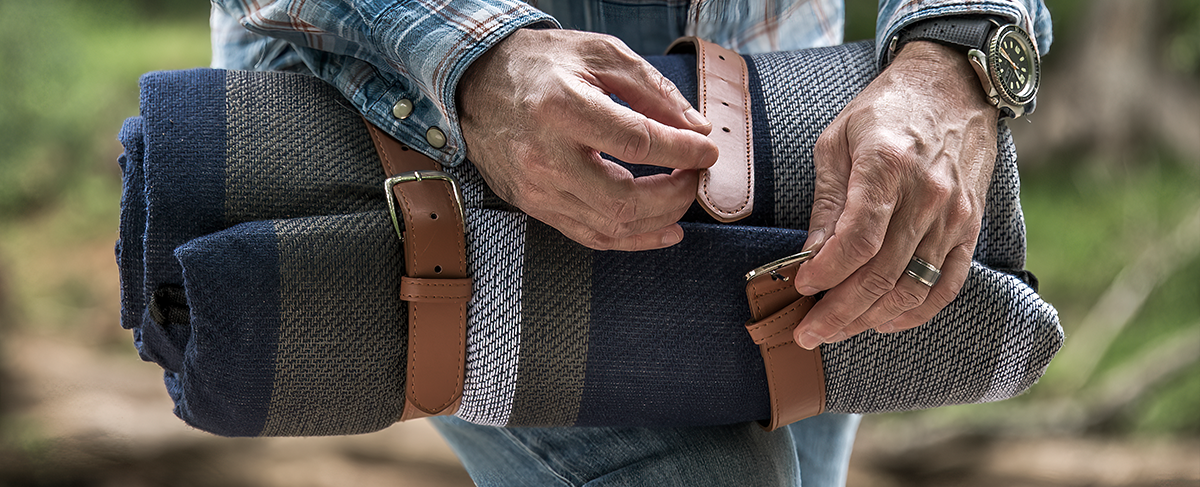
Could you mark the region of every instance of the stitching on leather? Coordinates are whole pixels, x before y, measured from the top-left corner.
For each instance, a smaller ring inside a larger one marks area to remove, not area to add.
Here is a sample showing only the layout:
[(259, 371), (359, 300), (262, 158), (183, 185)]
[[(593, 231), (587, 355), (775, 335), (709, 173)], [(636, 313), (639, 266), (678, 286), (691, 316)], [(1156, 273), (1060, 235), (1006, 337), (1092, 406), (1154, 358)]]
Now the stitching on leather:
[(748, 69), (743, 58), (739, 55), (737, 59), (739, 63), (741, 76), (739, 89), (743, 96), (742, 112), (743, 120), (745, 127), (744, 135), (746, 139), (746, 149), (744, 152), (746, 159), (745, 163), (747, 176), (746, 179), (747, 184), (746, 189), (747, 201), (743, 206), (750, 204), (752, 190), (753, 166), (752, 125), (751, 121), (749, 85), (747, 79), (748, 73)]
[[(418, 278), (410, 278), (406, 277), (405, 280), (412, 283), (412, 285), (423, 287), (471, 287), (471, 281), (454, 283), (452, 282), (432, 283), (427, 283), (428, 279), (421, 279), (421, 282), (415, 282)], [(445, 280), (465, 280), (468, 278), (453, 278)]]
[[(769, 392), (772, 400), (771, 415), (771, 429), (773, 430), (779, 426), (780, 418), (780, 403), (779, 394), (776, 392), (777, 388), (776, 372), (775, 371), (776, 367), (767, 367), (769, 374)], [(769, 347), (765, 352), (768, 357), (772, 356), (772, 351)], [(773, 358), (770, 362), (774, 363)]]
[(416, 380), (415, 381), (417, 354), (417, 347), (413, 346), (418, 340), (417, 326), (414, 325), (418, 322), (419, 308), (415, 303), (410, 303), (409, 310), (409, 344), (408, 349), (409, 361), (407, 374), (408, 378), (407, 385), (408, 393), (406, 396), (406, 400), (410, 401), (419, 409), (423, 411), (425, 408), (421, 406), (421, 402), (417, 396), (415, 388)]
[[(759, 323), (763, 326), (757, 328), (769, 327), (797, 313), (799, 308), (795, 303), (793, 303), (781, 313), (773, 318), (771, 318)], [(783, 333), (792, 331), (795, 327), (788, 327), (785, 323), (785, 327), (763, 338), (755, 341), (761, 343), (765, 343), (778, 336)]]
[[(704, 41), (697, 38), (695, 43), (695, 47), (697, 55), (697, 62), (698, 104), (704, 112), (704, 116), (710, 116), (708, 89), (707, 64), (707, 47)], [(700, 185), (707, 201), (711, 202), (708, 190), (711, 178), (711, 171), (704, 171), (702, 175)], [(708, 206), (720, 213), (720, 209), (710, 204)], [(720, 154), (717, 159), (720, 160)]]
[(466, 303), (462, 303), (457, 306), (459, 319), (457, 321), (458, 329), (456, 336), (458, 339), (458, 345), (455, 350), (458, 351), (458, 360), (455, 365), (456, 369), (456, 381), (454, 393), (450, 402), (444, 407), (448, 407), (463, 394), (465, 378), (465, 333), (466, 319), (465, 315), (466, 309)]
[(815, 414), (819, 414), (825, 411), (826, 391), (824, 384), (824, 375), (823, 364), (819, 353), (810, 354), (810, 359), (813, 363), (814, 369), (821, 371), (821, 375), (819, 399), (817, 413)]
[[(732, 210), (725, 210), (712, 204), (707, 205), (712, 211), (725, 216), (736, 216), (752, 204), (752, 188), (753, 166), (750, 106), (747, 77), (749, 71), (740, 55), (730, 52), (736, 56), (736, 60), (726, 60), (730, 62), (736, 62), (739, 69), (740, 81), (736, 91), (741, 92), (743, 98), (740, 112), (743, 120), (746, 142), (744, 151), (745, 159), (743, 164), (746, 169), (746, 186), (743, 193), (745, 196), (740, 206)], [(700, 89), (699, 104), (704, 108), (707, 116), (709, 104), (706, 62), (707, 54), (703, 41), (697, 41), (698, 82)], [(701, 186), (706, 201), (713, 202), (709, 191), (711, 171), (705, 171), (702, 177)], [(718, 76), (716, 78), (732, 84), (730, 81)]]
[(391, 154), (385, 142), (381, 137), (379, 133), (379, 129), (369, 122), (365, 122), (369, 129), (368, 132), (374, 143), (380, 156), (382, 162), (387, 172), (386, 176), (393, 176), (396, 172), (391, 160)]
[[(462, 208), (452, 208), (451, 212), (455, 221), (458, 226), (453, 231), (456, 238), (456, 249), (463, 249), (463, 252), (457, 252), (459, 269), (458, 270), (462, 275), (466, 275), (467, 271), (465, 254), (466, 244), (465, 239), (465, 224), (459, 216), (461, 211), (466, 211)], [(448, 184), (443, 184), (449, 202), (458, 201), (457, 196), (453, 192), (452, 186)], [(460, 228), (464, 229), (461, 233), (458, 229)]]
[(768, 347), (768, 351), (778, 349), (778, 348), (790, 345), (799, 346), (794, 344), (794, 341), (790, 340), (789, 341), (770, 346)]
[(765, 281), (762, 279), (757, 279), (752, 281), (748, 284), (749, 290), (749, 300), (753, 308), (753, 313), (756, 317), (761, 316), (763, 309), (761, 299), (770, 295), (789, 290), (791, 286), (779, 286), (765, 292), (760, 290), (765, 287), (770, 288), (774, 281)]
[(761, 316), (763, 309), (761, 301), (764, 297), (788, 290), (789, 286), (784, 286), (765, 292), (760, 292), (759, 289), (763, 285), (756, 285), (752, 282), (750, 286), (751, 287), (750, 291), (753, 295), (749, 300), (753, 308), (753, 314), (756, 316)]
[(460, 300), (467, 301), (471, 298), (469, 295), (465, 296), (460, 294), (442, 295), (421, 294), (407, 293), (401, 293), (400, 298), (404, 301), (423, 301), (444, 300), (455, 301)]
[[(465, 371), (463, 367), (465, 356), (464, 334), (466, 303), (456, 304), (458, 310), (457, 333), (458, 344), (456, 348), (458, 355), (455, 389), (447, 401), (432, 408), (428, 407), (416, 393), (416, 375), (419, 347), (410, 347), (406, 400), (422, 413), (435, 415), (444, 411), (460, 398), (465, 379)], [(377, 127), (367, 122), (368, 131), (389, 177), (397, 172), (393, 159), (394, 155)], [(400, 198), (405, 209), (404, 214), (407, 232), (413, 241), (418, 239), (416, 227), (413, 223), (411, 215), (412, 203), (403, 191), (390, 190)], [(422, 322), (420, 318), (422, 307), (419, 303), (410, 301), (409, 311), (410, 315), (409, 323), (410, 343), (416, 343), (420, 340), (418, 328), (412, 324)], [(465, 250), (459, 253), (459, 272), (466, 275), (465, 242), (465, 235), (456, 231), (458, 247)], [(448, 296), (436, 295), (419, 295), (411, 293), (401, 293), (402, 300), (406, 297), (423, 297), (429, 299), (448, 299), (457, 301), (464, 298), (461, 294)], [(424, 287), (465, 288), (470, 289), (471, 282), (464, 283), (446, 283), (418, 284)], [(419, 269), (418, 252), (412, 252), (413, 266)], [(455, 195), (446, 187), (447, 197), (452, 201), (456, 201)], [(455, 216), (460, 229), (463, 224), (461, 218)], [(469, 292), (465, 298), (470, 299)], [(445, 303), (428, 303), (432, 305)]]
[(756, 297), (759, 298), (765, 297), (770, 295), (789, 290), (790, 286), (781, 287), (759, 294), (757, 294)]
[[(457, 365), (463, 363), (463, 344), (462, 333), (455, 333), (459, 337), (458, 356), (459, 362), (454, 365), (458, 370), (456, 374), (455, 392), (444, 402), (432, 407), (426, 406), (424, 401), (416, 395), (413, 383), (416, 359), (416, 352), (414, 347), (409, 347), (413, 364), (412, 370), (409, 371), (409, 385), (411, 401), (418, 409), (427, 414), (437, 414), (443, 411), (457, 400), (462, 389), (464, 371)], [(424, 307), (414, 304), (410, 310), (414, 317), (419, 313), (418, 309)], [(416, 341), (416, 332), (415, 327), (410, 327), (410, 333), (412, 337), (410, 344)], [(460, 321), (464, 314), (465, 304), (458, 305)]]

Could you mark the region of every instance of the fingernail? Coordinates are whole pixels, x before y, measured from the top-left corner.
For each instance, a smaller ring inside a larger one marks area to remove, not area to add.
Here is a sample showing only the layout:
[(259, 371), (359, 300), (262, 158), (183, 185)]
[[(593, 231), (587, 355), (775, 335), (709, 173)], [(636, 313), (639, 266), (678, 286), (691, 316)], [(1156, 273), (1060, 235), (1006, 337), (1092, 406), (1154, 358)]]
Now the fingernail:
[(814, 296), (820, 292), (820, 290), (814, 287), (810, 286), (797, 286), (797, 292), (804, 296)]
[(817, 249), (823, 245), (825, 237), (825, 230), (823, 229), (817, 229), (810, 232), (803, 250), (805, 251)]
[(707, 126), (711, 124), (708, 120), (703, 117), (696, 109), (692, 108), (688, 108), (685, 112), (685, 117), (688, 121), (694, 125), (699, 126)]
[(806, 331), (801, 334), (798, 344), (803, 348), (811, 350), (820, 345), (824, 340), (824, 338), (810, 331)]
[(881, 325), (876, 328), (876, 331), (883, 333), (891, 333), (896, 331), (895, 325), (890, 322)]
[(676, 231), (669, 231), (663, 234), (662, 239), (662, 245), (667, 246), (672, 246), (680, 242), (683, 237), (682, 232)]

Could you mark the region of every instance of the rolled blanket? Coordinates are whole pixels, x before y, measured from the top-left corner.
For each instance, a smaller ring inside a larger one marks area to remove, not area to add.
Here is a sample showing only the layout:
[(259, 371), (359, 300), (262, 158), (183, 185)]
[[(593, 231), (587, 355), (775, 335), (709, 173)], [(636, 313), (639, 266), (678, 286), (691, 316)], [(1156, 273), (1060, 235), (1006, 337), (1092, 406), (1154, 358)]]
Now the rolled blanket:
[[(228, 437), (351, 434), (379, 430), (398, 420), (405, 399), (406, 308), (397, 295), (404, 262), (381, 185), (384, 174), (363, 122), (334, 89), (317, 79), (300, 75), (199, 69), (147, 74), (141, 81), (141, 116), (129, 119), (121, 131), (124, 189), (117, 257), (121, 273), (123, 326), (131, 329), (141, 358), (161, 365), (178, 416), (194, 427)], [(462, 184), (466, 208), (468, 269), (476, 287), (469, 305), (466, 381), (458, 417), (480, 424), (508, 426), (663, 426), (712, 425), (765, 419), (770, 415), (763, 359), (744, 326), (749, 319), (743, 275), (755, 267), (800, 250), (813, 195), (812, 148), (819, 133), (875, 75), (871, 44), (861, 43), (829, 48), (749, 56), (755, 164), (755, 214), (735, 225), (719, 224), (695, 207), (684, 219), (684, 242), (666, 249), (637, 253), (592, 251), (512, 208), (495, 196), (470, 164), (446, 170)], [(1023, 278), (1025, 242), (1015, 155), (1009, 130), (1001, 124), (999, 153), (974, 261), (959, 297), (927, 324), (895, 335), (867, 332), (840, 343), (821, 345), (828, 412), (886, 412), (1006, 399), (1036, 383), (1063, 340), (1056, 312)], [(695, 93), (694, 56), (672, 55), (649, 60), (685, 93)], [(652, 169), (629, 166), (638, 175)]]

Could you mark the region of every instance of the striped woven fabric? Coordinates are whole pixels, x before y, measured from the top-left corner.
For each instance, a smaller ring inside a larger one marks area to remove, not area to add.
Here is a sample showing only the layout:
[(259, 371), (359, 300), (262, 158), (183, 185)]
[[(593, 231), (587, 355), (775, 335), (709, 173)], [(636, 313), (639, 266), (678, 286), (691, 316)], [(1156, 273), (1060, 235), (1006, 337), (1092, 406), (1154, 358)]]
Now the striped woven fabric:
[[(361, 119), (328, 84), (300, 75), (203, 70), (151, 73), (142, 79), (141, 117), (130, 118), (122, 129), (124, 190), (117, 258), (121, 270), (123, 326), (132, 329), (140, 356), (161, 366), (178, 416), (195, 427), (229, 437), (368, 433), (394, 423), (402, 412), (406, 340), (405, 307), (397, 295), (403, 265), (398, 241), (387, 213), (380, 165)], [(697, 208), (684, 217), (685, 241), (668, 249), (635, 253), (591, 251), (499, 201), (469, 164), (448, 170), (463, 183), (466, 203), (469, 270), (476, 287), (469, 307), (466, 386), (458, 416), (475, 423), (494, 425), (714, 425), (768, 418), (768, 390), (761, 357), (743, 326), (749, 318), (742, 277), (749, 269), (800, 250), (813, 193), (812, 147), (819, 132), (875, 74), (870, 43), (831, 48), (750, 56), (757, 186), (754, 216), (735, 225), (716, 224)], [(1022, 393), (1038, 380), (1063, 340), (1056, 312), (1023, 280), (1024, 230), (1012, 140), (1002, 125), (999, 155), (974, 264), (960, 296), (928, 324), (897, 334), (866, 333), (837, 344), (822, 345), (829, 412), (870, 413), (999, 400)], [(695, 93), (694, 57), (668, 56), (650, 60), (685, 93)]]

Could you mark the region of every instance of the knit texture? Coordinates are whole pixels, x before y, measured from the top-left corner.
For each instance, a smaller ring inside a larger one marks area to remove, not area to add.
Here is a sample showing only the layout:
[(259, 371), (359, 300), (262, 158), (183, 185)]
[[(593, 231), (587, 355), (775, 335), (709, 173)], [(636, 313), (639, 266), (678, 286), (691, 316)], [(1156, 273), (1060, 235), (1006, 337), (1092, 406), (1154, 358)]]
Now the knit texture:
[[(383, 428), (400, 418), (405, 377), (406, 307), (397, 297), (403, 261), (382, 188), (383, 172), (361, 119), (332, 88), (316, 79), (292, 74), (202, 70), (151, 73), (143, 77), (141, 116), (129, 119), (122, 129), (124, 188), (117, 258), (121, 271), (122, 325), (132, 329), (140, 356), (161, 366), (179, 418), (198, 428), (225, 436), (289, 436), (363, 433)], [(755, 215), (735, 225), (717, 224), (695, 207), (684, 218), (685, 241), (667, 249), (636, 253), (591, 251), (508, 206), (491, 192), (470, 163), (448, 170), (465, 189), (468, 269), (475, 287), (469, 307), (466, 378), (459, 416), (474, 423), (505, 426), (546, 425), (674, 426), (727, 424), (769, 417), (767, 384), (760, 353), (743, 326), (750, 318), (742, 278), (749, 269), (800, 250), (812, 200), (812, 147), (821, 130), (875, 75), (871, 44), (861, 43), (831, 48), (750, 56), (756, 174)], [(1022, 280), (994, 269), (1017, 271), (1024, 268), (1024, 230), (1012, 139), (1002, 124), (999, 152), (980, 239), (966, 285), (956, 300), (927, 324), (896, 334), (865, 333), (844, 342), (822, 346), (829, 412), (885, 412), (998, 400), (1018, 395), (1036, 382), (1063, 341), (1056, 311)], [(685, 93), (695, 93), (694, 57), (668, 56), (649, 59)], [(630, 166), (637, 175), (654, 169)]]

